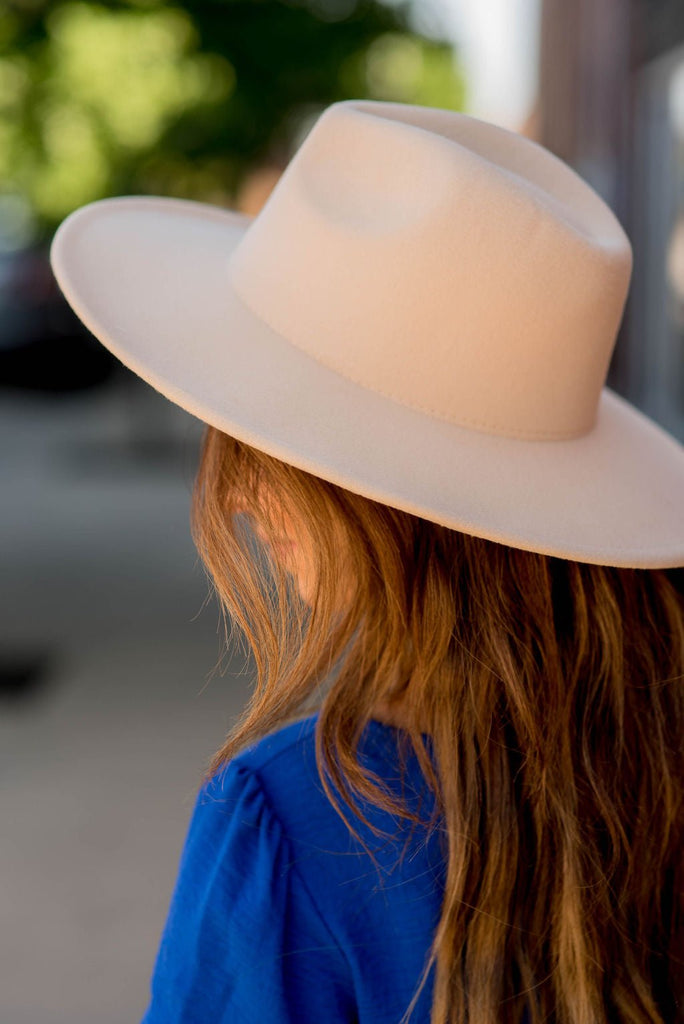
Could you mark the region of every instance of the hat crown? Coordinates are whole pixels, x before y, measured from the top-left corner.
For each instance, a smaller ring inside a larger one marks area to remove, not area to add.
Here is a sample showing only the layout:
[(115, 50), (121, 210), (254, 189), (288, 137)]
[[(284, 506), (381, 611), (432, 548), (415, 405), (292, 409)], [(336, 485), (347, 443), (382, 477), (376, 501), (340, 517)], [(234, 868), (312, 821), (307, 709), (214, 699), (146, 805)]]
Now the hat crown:
[(632, 266), (631, 244), (610, 206), (570, 167), (532, 139), (455, 111), (375, 101), (348, 100), (331, 105), (318, 118), (230, 258), (229, 274), (233, 291), (264, 322), (313, 358), (355, 382), (414, 409), (460, 426), (527, 440), (576, 438), (592, 428), (627, 296)]

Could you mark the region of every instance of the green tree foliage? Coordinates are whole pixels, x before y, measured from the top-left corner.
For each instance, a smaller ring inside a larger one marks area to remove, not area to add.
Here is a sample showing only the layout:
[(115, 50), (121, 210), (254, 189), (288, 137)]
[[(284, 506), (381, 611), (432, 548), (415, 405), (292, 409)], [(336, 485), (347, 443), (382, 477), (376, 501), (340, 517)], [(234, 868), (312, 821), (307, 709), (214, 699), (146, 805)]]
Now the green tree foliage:
[(46, 240), (70, 210), (101, 197), (123, 194), (171, 195), (232, 205), (249, 170), (265, 162), (283, 166), (320, 109), (339, 99), (365, 97), (463, 109), (464, 84), (451, 43), (437, 36), (431, 38), (411, 27), (410, 0), (389, 6), (373, 0), (213, 0), (171, 4), (150, 0), (97, 3), (80, 1), (6, 0), (0, 7), (0, 222), (8, 226), (30, 219), (33, 235)]

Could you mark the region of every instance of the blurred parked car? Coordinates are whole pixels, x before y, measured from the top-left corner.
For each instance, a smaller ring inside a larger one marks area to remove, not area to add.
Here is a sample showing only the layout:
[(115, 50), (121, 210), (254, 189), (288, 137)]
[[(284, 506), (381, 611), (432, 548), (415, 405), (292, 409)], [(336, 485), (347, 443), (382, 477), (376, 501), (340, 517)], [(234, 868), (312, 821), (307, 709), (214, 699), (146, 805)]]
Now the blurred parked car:
[(60, 392), (85, 389), (101, 384), (117, 371), (117, 361), (85, 328), (61, 295), (49, 263), (49, 246), (31, 246), (17, 249), (0, 249), (0, 387), (47, 392)]

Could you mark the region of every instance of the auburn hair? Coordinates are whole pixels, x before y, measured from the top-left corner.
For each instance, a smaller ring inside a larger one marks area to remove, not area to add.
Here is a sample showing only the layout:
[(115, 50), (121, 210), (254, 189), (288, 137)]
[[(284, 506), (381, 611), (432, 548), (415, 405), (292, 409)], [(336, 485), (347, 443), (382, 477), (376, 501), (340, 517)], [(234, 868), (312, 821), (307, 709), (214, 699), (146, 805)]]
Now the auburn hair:
[[(676, 1024), (684, 1020), (684, 569), (617, 568), (546, 556), (462, 533), (364, 497), (281, 461), (208, 426), (204, 432), (191, 509), (192, 535), (222, 608), (228, 642), (239, 627), (256, 661), (256, 680), (250, 700), (205, 773), (208, 779), (240, 750), (285, 723), (318, 710), (315, 739), (317, 768), (330, 801), (341, 815), (340, 799), (369, 826), (354, 797), (423, 825), (356, 758), (360, 734), (378, 706), (401, 708), (409, 723), (399, 732), (418, 760), (436, 802), (430, 828), (439, 826), (447, 870), (441, 915), (424, 973), (403, 1021), (407, 1021), (434, 964), (431, 1024), (519, 1024), (527, 1004), (532, 1024)], [(316, 584), (307, 602), (299, 597), (275, 547), (255, 545), (254, 522), (268, 539), (281, 536), (285, 512), (313, 553)]]

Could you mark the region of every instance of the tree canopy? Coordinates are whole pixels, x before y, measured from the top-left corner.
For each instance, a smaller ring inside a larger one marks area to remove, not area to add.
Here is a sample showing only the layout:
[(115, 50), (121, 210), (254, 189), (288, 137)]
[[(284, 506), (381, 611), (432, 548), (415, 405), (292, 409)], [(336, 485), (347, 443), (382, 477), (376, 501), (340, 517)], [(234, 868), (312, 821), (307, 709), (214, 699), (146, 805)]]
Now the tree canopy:
[(250, 172), (261, 165), (284, 166), (307, 127), (326, 105), (344, 98), (374, 98), (463, 109), (466, 88), (452, 44), (438, 28), (432, 33), (415, 28), (410, 1), (382, 5), (378, 0), (208, 0), (180, 3), (140, 0), (95, 3), (84, 0), (6, 0), (0, 9), (0, 230), (24, 232), (44, 241), (72, 209), (99, 198), (123, 194), (171, 195), (232, 206)]

